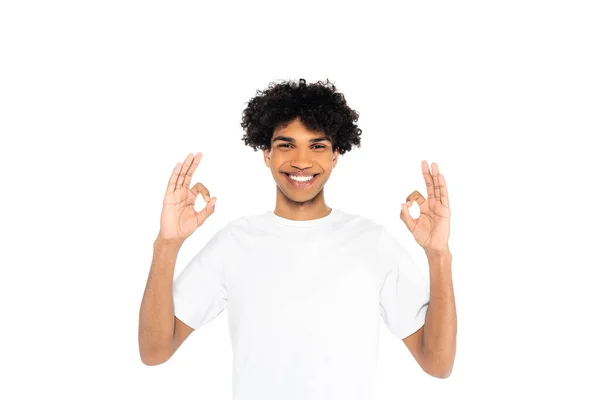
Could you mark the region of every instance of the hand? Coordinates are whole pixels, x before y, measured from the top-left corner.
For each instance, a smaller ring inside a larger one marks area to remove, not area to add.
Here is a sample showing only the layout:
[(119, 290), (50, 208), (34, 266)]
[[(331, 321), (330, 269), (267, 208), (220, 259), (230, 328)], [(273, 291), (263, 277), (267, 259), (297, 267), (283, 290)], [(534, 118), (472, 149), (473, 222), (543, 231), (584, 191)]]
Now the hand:
[[(216, 197), (211, 198), (208, 189), (198, 181), (190, 190), (190, 184), (192, 176), (198, 165), (202, 157), (202, 153), (198, 153), (194, 156), (191, 152), (186, 158), (183, 164), (177, 163), (170, 178), (163, 203), (163, 207), (161, 215), (159, 238), (164, 241), (181, 243), (195, 231), (195, 229), (202, 225), (209, 216), (213, 214), (215, 209)], [(205, 208), (198, 212), (195, 211), (194, 206), (198, 193), (202, 195), (207, 204)]]
[[(427, 251), (449, 251), (448, 244), (450, 229), (450, 212), (447, 188), (444, 176), (440, 174), (436, 162), (432, 163), (433, 176), (430, 172), (426, 161), (422, 161), (422, 172), (424, 176), (427, 187), (427, 192), (428, 196), (426, 200), (418, 191), (415, 191), (408, 196), (406, 203), (402, 203), (401, 208), (400, 219), (404, 222), (415, 238), (418, 244)], [(420, 208), (420, 215), (417, 219), (413, 219), (409, 213), (409, 208), (415, 199)]]

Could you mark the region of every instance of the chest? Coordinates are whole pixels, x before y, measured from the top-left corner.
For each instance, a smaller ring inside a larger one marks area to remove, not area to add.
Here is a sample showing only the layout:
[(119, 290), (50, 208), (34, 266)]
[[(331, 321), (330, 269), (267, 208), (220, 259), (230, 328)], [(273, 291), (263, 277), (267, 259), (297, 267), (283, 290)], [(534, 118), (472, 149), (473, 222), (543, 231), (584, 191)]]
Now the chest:
[(360, 339), (361, 331), (366, 335), (373, 334), (364, 328), (374, 326), (378, 323), (379, 311), (379, 285), (372, 258), (372, 252), (358, 241), (345, 238), (336, 242), (320, 240), (297, 242), (276, 242), (271, 246), (262, 246), (256, 242), (232, 254), (225, 269), (228, 295), (228, 312), (235, 329), (241, 329), (248, 337), (272, 335), (273, 340), (279, 340), (283, 337), (302, 337), (303, 343), (310, 342), (312, 346), (332, 346), (343, 343), (344, 338)]

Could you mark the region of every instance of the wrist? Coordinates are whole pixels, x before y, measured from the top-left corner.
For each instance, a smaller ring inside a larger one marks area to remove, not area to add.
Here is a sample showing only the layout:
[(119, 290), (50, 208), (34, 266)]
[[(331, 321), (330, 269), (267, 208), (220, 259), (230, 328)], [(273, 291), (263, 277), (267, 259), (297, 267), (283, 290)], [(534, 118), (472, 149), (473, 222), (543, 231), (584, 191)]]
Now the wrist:
[(452, 255), (448, 247), (445, 247), (447, 248), (434, 250), (430, 249), (425, 249), (425, 251), (427, 258), (432, 259), (430, 258), (435, 258), (440, 259), (438, 258), (447, 259), (451, 259)]
[(154, 246), (157, 247), (163, 247), (175, 249), (179, 249), (183, 244), (183, 240), (165, 238), (163, 237), (159, 234), (156, 238), (154, 242)]

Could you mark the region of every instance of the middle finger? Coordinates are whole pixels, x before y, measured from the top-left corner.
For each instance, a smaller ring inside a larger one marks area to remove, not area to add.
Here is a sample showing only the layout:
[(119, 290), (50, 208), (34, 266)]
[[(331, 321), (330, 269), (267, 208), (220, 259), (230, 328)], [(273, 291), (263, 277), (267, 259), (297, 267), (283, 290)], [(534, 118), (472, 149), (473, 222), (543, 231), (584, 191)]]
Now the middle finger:
[(185, 176), (183, 186), (189, 188), (190, 186), (191, 180), (194, 173), (202, 157), (202, 153), (199, 152), (194, 156), (187, 174)]
[(193, 158), (193, 154), (189, 153), (184, 161), (178, 177), (177, 184), (176, 189), (183, 187), (185, 177), (191, 164), (191, 162)]

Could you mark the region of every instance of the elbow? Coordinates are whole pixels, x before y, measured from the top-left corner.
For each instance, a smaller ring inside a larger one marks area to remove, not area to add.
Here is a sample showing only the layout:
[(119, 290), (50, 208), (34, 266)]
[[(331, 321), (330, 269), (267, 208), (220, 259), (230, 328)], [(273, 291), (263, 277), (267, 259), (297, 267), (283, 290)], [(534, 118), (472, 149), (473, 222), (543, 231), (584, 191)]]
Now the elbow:
[(428, 374), (436, 378), (441, 379), (447, 379), (451, 374), (452, 370), (451, 368), (446, 370), (441, 371), (431, 372)]
[(426, 373), (431, 376), (440, 379), (447, 379), (451, 375), (453, 367), (453, 361), (436, 360), (426, 364), (428, 368), (423, 368)]
[(150, 342), (140, 335), (138, 339), (138, 347), (140, 359), (144, 365), (151, 366), (159, 365), (164, 363), (169, 360), (173, 353), (169, 347), (164, 345), (164, 341), (160, 344)]
[(140, 341), (139, 352), (140, 358), (143, 364), (149, 366), (153, 366), (162, 364), (169, 360), (172, 354), (171, 354), (163, 348), (143, 346)]
[(163, 355), (159, 353), (141, 353), (140, 351), (140, 358), (143, 364), (149, 366), (154, 366), (162, 364), (169, 360), (170, 357), (166, 357)]
[(455, 356), (455, 351), (453, 350), (450, 352), (430, 352), (423, 351), (422, 358), (424, 360), (422, 368), (428, 375), (440, 379), (446, 379), (451, 376), (454, 364)]
[(446, 379), (451, 376), (452, 370), (452, 365), (448, 365), (450, 366), (439, 366), (435, 368), (430, 368), (424, 371), (427, 373), (431, 376), (440, 379)]

